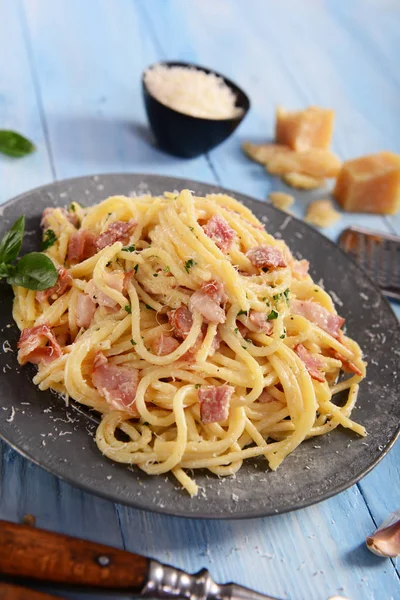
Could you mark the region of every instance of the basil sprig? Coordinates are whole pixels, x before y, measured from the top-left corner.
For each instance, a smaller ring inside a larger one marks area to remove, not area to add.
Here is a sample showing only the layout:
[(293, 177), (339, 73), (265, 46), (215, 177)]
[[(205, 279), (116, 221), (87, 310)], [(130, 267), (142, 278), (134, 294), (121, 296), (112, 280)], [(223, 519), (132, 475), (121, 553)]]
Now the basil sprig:
[(29, 140), (20, 134), (14, 131), (8, 130), (0, 130), (0, 152), (6, 155), (17, 158), (23, 157), (31, 153), (36, 149), (34, 144)]
[(57, 280), (58, 276), (56, 268), (50, 258), (39, 252), (28, 253), (18, 260), (16, 260), (21, 249), (25, 225), (25, 219), (22, 215), (4, 236), (0, 242), (0, 279), (6, 279), (9, 284), (13, 284), (33, 290), (40, 291), (47, 289), (54, 286)]

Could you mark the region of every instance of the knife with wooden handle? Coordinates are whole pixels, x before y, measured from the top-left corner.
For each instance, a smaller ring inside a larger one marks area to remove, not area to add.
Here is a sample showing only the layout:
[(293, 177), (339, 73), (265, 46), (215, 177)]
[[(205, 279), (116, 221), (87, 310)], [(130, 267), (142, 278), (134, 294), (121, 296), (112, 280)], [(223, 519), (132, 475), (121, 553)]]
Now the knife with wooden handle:
[(3, 600), (61, 600), (60, 597), (41, 592), (34, 590), (32, 590), (22, 586), (3, 582), (0, 582), (0, 599)]
[(214, 582), (206, 569), (192, 575), (183, 571), (136, 554), (95, 543), (35, 528), (28, 525), (0, 521), (0, 579), (8, 578), (56, 585), (84, 587), (89, 591), (99, 590), (146, 598), (186, 598), (192, 600), (278, 600), (232, 583), (219, 585)]

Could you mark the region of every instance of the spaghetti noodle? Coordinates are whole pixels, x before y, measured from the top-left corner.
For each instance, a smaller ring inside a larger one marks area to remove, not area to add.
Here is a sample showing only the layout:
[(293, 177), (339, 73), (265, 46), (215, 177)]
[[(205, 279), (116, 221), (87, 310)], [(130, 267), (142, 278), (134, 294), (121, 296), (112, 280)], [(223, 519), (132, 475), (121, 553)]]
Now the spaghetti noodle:
[[(342, 332), (343, 319), (337, 315), (331, 297), (309, 277), (307, 260), (295, 260), (284, 242), (271, 237), (251, 211), (232, 198), (218, 193), (198, 198), (187, 190), (158, 197), (111, 197), (88, 209), (74, 202), (69, 209), (45, 209), (42, 222), (46, 233), (51, 230), (54, 244), (45, 251), (59, 269), (56, 286), (41, 293), (14, 286), (15, 297), (13, 315), (22, 332), (19, 347), (19, 363), (33, 362), (39, 366), (33, 381), (42, 391), (50, 388), (97, 411), (102, 416), (95, 438), (100, 451), (110, 459), (139, 467), (148, 474), (157, 475), (171, 471), (183, 487), (194, 496), (198, 487), (186, 470), (206, 469), (219, 476), (235, 474), (246, 458), (263, 456), (273, 471), (304, 440), (327, 433), (340, 425), (364, 436), (366, 430), (351, 419), (361, 379), (366, 375), (360, 347)], [(341, 407), (333, 402), (335, 393), (347, 391), (347, 399)], [(349, 377), (339, 379), (340, 372), (349, 372)]]

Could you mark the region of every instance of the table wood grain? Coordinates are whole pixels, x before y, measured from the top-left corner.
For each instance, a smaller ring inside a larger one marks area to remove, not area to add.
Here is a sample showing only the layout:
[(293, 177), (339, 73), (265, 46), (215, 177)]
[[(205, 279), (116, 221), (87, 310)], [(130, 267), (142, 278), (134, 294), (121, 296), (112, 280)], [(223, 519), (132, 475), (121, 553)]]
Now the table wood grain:
[[(400, 3), (395, 0), (309, 0), (305, 3), (294, 0), (64, 0), (3, 0), (0, 5), (0, 127), (19, 130), (37, 143), (37, 152), (19, 161), (0, 156), (0, 201), (55, 179), (105, 172), (139, 172), (183, 176), (225, 186), (264, 200), (270, 191), (286, 187), (243, 156), (239, 144), (246, 139), (261, 140), (272, 137), (275, 105), (280, 103), (291, 109), (313, 104), (336, 108), (336, 122), (333, 149), (343, 159), (384, 149), (400, 152), (400, 70)], [(391, 600), (400, 597), (399, 562), (377, 558), (365, 550), (364, 539), (400, 502), (400, 444), (396, 445), (376, 469), (350, 490), (318, 505), (286, 515), (247, 521), (225, 522), (186, 520), (143, 512), (116, 505), (77, 490), (40, 469), (3, 444), (0, 462), (0, 518), (18, 521), (27, 513), (35, 514), (39, 526), (136, 551), (191, 571), (207, 566), (217, 581), (231, 580), (283, 598), (295, 600), (324, 600), (336, 594), (358, 599)], [(236, 81), (250, 96), (253, 108), (243, 124), (228, 141), (207, 155), (189, 161), (168, 156), (155, 147), (147, 125), (141, 97), (140, 78), (143, 68), (160, 59), (186, 60), (214, 68)], [(400, 234), (400, 216), (344, 215), (338, 224), (323, 231), (333, 240), (350, 222)], [(329, 189), (311, 193), (296, 193), (296, 214), (301, 217), (309, 200), (327, 196)], [(82, 596), (64, 593), (67, 599)]]

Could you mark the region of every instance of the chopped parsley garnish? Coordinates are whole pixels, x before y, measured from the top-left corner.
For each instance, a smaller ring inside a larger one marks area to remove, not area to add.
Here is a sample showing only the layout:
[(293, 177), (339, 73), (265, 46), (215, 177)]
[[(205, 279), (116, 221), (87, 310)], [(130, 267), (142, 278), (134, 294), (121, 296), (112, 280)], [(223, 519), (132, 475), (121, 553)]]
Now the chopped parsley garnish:
[(242, 345), (242, 348), (246, 350), (247, 350), (247, 346)]
[(202, 385), (198, 383), (196, 384), (195, 385), (195, 389), (199, 389), (201, 386)]
[(273, 298), (276, 303), (282, 296), (282, 293), (279, 293), (275, 295), (274, 294)]
[(283, 293), (285, 297), (287, 303), (289, 306), (289, 296), (290, 290), (288, 287)]
[(167, 273), (170, 272), (170, 268), (171, 267), (167, 266), (162, 270)]
[(194, 266), (197, 264), (195, 260), (194, 262), (194, 259), (188, 259), (185, 263), (184, 267), (187, 273), (189, 273), (189, 270)]
[(123, 247), (122, 250), (123, 251), (130, 252), (134, 252), (135, 250), (135, 245), (133, 244), (127, 247)]
[(158, 273), (153, 273), (153, 277), (158, 277)]
[(136, 264), (133, 269), (135, 273), (136, 274), (137, 274), (139, 266), (139, 264)]
[(193, 226), (189, 226), (189, 229), (193, 232), (194, 231), (194, 227)]
[(44, 233), (41, 247), (42, 251), (43, 251), (54, 245), (57, 240), (57, 237), (52, 229), (47, 229)]
[(75, 204), (73, 201), (70, 205), (69, 210), (73, 212), (75, 212), (76, 211)]
[(150, 306), (151, 305), (145, 304), (145, 307), (149, 310), (156, 310)]
[(133, 313), (132, 312), (132, 310), (130, 305), (127, 305), (124, 307), (126, 312), (129, 314)]
[(284, 332), (280, 337), (280, 339), (284, 339), (286, 336), (286, 335)]
[(237, 326), (234, 330), (235, 333), (238, 333), (239, 330)]
[(237, 316), (244, 315), (248, 315), (248, 311), (242, 310), (240, 310), (237, 314)]
[(136, 344), (136, 343), (132, 338), (130, 341), (133, 346), (137, 345)]
[(279, 315), (277, 311), (272, 309), (267, 318), (267, 320), (276, 320)]

